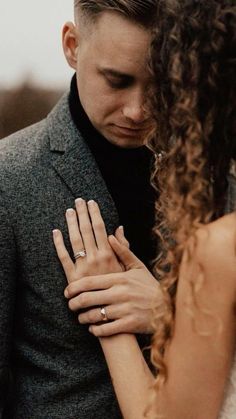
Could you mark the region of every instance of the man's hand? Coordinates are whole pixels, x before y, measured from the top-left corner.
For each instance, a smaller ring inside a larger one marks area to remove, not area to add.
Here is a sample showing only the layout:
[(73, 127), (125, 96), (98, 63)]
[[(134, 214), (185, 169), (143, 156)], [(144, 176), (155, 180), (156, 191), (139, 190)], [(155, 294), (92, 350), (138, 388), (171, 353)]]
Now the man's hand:
[[(86, 277), (69, 284), (65, 291), (65, 295), (69, 300), (69, 306), (72, 311), (82, 310), (85, 312), (79, 314), (78, 318), (80, 323), (84, 324), (89, 323), (91, 325), (89, 329), (95, 336), (107, 336), (119, 333), (152, 333), (152, 317), (153, 309), (158, 303), (162, 301), (162, 296), (159, 284), (141, 261), (123, 244), (118, 241), (114, 236), (109, 236), (109, 242), (120, 261), (124, 265), (126, 272)], [(109, 322), (101, 324), (101, 307), (105, 307), (107, 317)], [(90, 308), (86, 312), (84, 310)]]

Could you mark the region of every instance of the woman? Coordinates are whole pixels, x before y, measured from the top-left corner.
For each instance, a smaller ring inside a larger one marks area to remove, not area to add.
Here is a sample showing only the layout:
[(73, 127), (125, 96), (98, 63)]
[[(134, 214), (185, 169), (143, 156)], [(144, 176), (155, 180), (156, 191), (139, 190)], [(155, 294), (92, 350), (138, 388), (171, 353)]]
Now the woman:
[[(223, 216), (225, 207), (232, 211), (236, 200), (236, 140), (235, 114), (236, 110), (236, 7), (235, 0), (160, 0), (157, 12), (157, 25), (152, 47), (152, 71), (156, 81), (152, 102), (158, 129), (150, 145), (156, 155), (162, 150), (163, 160), (157, 159), (152, 181), (161, 190), (157, 210), (160, 223), (156, 230), (163, 243), (163, 251), (155, 263), (156, 273), (161, 276), (160, 287), (160, 298), (155, 307), (153, 322), (156, 330), (152, 344), (152, 362), (158, 373), (156, 377), (147, 367), (134, 335), (119, 335), (100, 339), (124, 419), (138, 418), (195, 419), (232, 419), (236, 417), (236, 381), (235, 342), (236, 264), (236, 212)], [(105, 228), (97, 204), (80, 200), (77, 204), (79, 227), (74, 212), (68, 223), (72, 246), (79, 242), (86, 247), (87, 257), (78, 259), (74, 265), (65, 249), (60, 231), (54, 231), (54, 242), (69, 282), (77, 279), (78, 270), (85, 269), (87, 275), (94, 275), (94, 265), (88, 265), (92, 255), (101, 274), (112, 272), (117, 274), (105, 275), (108, 282), (123, 269), (132, 269), (135, 275), (151, 275), (144, 266), (129, 250), (121, 228), (107, 240)], [(78, 303), (77, 295), (84, 291), (85, 277), (70, 284), (65, 291), (70, 307), (76, 308)], [(90, 332), (99, 335), (99, 325), (89, 327)], [(94, 277), (90, 276), (90, 290), (94, 289)], [(111, 247), (116, 254), (120, 265), (112, 254)]]

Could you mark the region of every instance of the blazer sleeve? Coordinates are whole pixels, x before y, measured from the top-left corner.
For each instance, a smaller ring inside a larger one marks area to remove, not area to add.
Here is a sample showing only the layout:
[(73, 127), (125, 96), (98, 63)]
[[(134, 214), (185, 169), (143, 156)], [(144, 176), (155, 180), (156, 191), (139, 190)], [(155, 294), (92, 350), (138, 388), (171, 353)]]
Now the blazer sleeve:
[(11, 368), (10, 361), (12, 340), (13, 336), (13, 320), (15, 305), (16, 283), (16, 277), (17, 273), (16, 266), (16, 244), (9, 212), (4, 204), (3, 195), (0, 192), (0, 418), (2, 418), (4, 409), (10, 396)]

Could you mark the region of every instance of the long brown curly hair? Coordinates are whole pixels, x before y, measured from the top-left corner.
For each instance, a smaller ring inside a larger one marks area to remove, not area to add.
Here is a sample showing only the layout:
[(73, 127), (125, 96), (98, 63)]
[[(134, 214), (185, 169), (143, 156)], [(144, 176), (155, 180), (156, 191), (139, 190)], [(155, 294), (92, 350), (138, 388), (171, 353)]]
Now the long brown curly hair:
[(156, 309), (154, 318), (155, 332), (152, 344), (152, 361), (158, 372), (157, 389), (165, 380), (168, 372), (164, 360), (164, 353), (173, 333), (175, 314), (175, 300), (180, 264), (186, 244), (199, 226), (221, 216), (224, 210), (227, 187), (227, 176), (231, 158), (236, 158), (236, 0), (160, 0), (158, 4), (156, 25), (151, 50), (151, 70), (154, 77), (154, 86), (151, 100), (157, 130), (149, 145), (157, 155), (152, 180), (153, 184), (161, 193), (156, 205), (157, 211), (157, 220), (155, 230), (162, 240), (162, 252), (155, 262), (155, 270), (161, 277), (161, 283), (165, 298), (163, 306)]

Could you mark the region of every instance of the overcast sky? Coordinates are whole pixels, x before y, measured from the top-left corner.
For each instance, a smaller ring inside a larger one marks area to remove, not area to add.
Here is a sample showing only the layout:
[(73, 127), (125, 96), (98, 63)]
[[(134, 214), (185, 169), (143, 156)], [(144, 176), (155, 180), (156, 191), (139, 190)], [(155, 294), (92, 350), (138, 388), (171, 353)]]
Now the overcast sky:
[(16, 84), (29, 77), (34, 81), (48, 87), (63, 87), (67, 86), (73, 72), (68, 66), (64, 57), (61, 44), (61, 30), (63, 23), (69, 20), (73, 20), (73, 0), (0, 0), (0, 87), (9, 87)]

